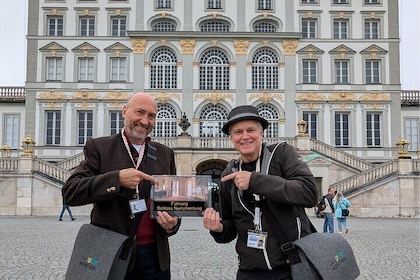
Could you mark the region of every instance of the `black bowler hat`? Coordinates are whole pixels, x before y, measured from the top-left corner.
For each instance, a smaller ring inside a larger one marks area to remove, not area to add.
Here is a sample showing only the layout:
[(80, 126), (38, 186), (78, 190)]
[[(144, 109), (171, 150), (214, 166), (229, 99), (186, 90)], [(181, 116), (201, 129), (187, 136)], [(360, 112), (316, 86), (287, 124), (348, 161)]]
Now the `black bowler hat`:
[(224, 133), (229, 135), (229, 126), (239, 121), (248, 120), (255, 120), (261, 123), (264, 130), (268, 127), (268, 121), (263, 118), (258, 114), (258, 110), (254, 107), (249, 105), (242, 105), (244, 106), (239, 106), (235, 108), (229, 113), (228, 117), (228, 121), (223, 125), (222, 130)]

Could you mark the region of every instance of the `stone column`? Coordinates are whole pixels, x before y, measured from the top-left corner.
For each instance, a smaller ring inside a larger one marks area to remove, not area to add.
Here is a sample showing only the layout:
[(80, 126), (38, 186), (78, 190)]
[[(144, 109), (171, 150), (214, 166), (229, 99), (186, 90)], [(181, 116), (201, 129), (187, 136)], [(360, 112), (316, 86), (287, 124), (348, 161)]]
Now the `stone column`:
[(33, 157), (20, 157), (19, 162), (18, 171), (20, 175), (17, 180), (17, 187), (16, 194), (17, 192), (16, 211), (16, 215), (32, 215), (32, 189), (33, 177), (32, 173), (33, 167)]

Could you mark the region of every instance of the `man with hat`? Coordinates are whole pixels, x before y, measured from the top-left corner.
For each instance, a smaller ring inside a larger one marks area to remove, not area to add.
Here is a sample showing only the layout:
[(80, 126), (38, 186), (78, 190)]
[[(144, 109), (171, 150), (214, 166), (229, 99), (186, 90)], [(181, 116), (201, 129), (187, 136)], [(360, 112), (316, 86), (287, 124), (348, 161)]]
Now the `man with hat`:
[[(290, 267), (286, 257), (281, 249), (281, 245), (311, 233), (315, 230), (305, 212), (305, 207), (313, 207), (317, 202), (317, 189), (314, 178), (308, 167), (302, 160), (294, 147), (285, 143), (270, 145), (263, 143), (263, 132), (270, 124), (258, 114), (258, 110), (254, 106), (244, 105), (233, 109), (228, 116), (228, 120), (221, 130), (229, 135), (234, 147), (240, 154), (239, 159), (233, 160), (228, 164), (222, 174), (220, 193), (221, 200), (220, 207), (220, 213), (211, 208), (205, 210), (203, 220), (204, 227), (208, 229), (217, 243), (228, 243), (237, 238), (236, 250), (239, 257), (239, 268), (237, 274), (237, 280), (254, 279), (291, 279)], [(263, 247), (258, 244), (260, 239), (264, 240)]]

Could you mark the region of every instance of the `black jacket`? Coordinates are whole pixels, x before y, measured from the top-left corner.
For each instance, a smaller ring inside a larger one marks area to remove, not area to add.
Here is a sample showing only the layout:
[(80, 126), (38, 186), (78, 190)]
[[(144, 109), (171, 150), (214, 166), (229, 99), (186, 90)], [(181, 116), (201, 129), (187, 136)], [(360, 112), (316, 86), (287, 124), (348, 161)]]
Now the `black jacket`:
[[(314, 178), (308, 167), (299, 156), (295, 148), (285, 143), (281, 143), (275, 150), (266, 176), (266, 171), (261, 168), (261, 172), (254, 172), (251, 176), (248, 192), (258, 194), (264, 197), (261, 206), (262, 231), (268, 232), (266, 251), (267, 259), (262, 250), (247, 247), (248, 230), (254, 229), (253, 219), (254, 207), (253, 202), (247, 201), (245, 193), (241, 193), (234, 184), (232, 180), (221, 184), (221, 210), (223, 229), (222, 233), (210, 232), (217, 243), (228, 243), (237, 237), (236, 250), (239, 256), (240, 269), (249, 270), (269, 270), (286, 264), (286, 259), (280, 247), (284, 243), (295, 240), (299, 237), (299, 223), (301, 228), (300, 236), (304, 236), (312, 232), (311, 224), (305, 212), (304, 207), (313, 207), (317, 202), (317, 189)], [(232, 160), (223, 172), (222, 177), (227, 175), (237, 170), (238, 160)], [(276, 145), (267, 147), (264, 143), (261, 162), (263, 162)], [(244, 209), (243, 204), (248, 210)]]

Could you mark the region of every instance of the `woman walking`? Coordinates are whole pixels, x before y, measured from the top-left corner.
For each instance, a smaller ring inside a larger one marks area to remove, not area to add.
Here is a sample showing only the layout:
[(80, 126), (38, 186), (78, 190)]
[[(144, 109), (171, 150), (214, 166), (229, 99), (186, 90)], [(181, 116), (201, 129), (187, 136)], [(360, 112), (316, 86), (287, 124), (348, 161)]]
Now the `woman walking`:
[(338, 191), (335, 196), (333, 200), (334, 207), (335, 211), (335, 215), (337, 219), (338, 229), (339, 229), (339, 233), (343, 233), (343, 227), (344, 225), (345, 233), (348, 233), (348, 230), (347, 217), (349, 213), (348, 209), (351, 205), (350, 201), (344, 197), (343, 193)]

